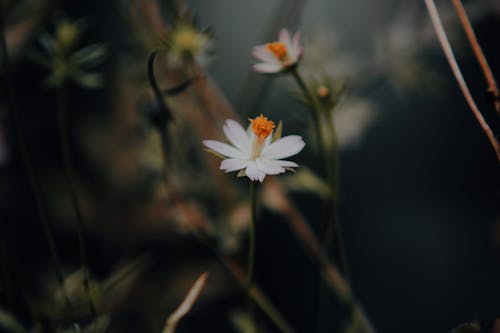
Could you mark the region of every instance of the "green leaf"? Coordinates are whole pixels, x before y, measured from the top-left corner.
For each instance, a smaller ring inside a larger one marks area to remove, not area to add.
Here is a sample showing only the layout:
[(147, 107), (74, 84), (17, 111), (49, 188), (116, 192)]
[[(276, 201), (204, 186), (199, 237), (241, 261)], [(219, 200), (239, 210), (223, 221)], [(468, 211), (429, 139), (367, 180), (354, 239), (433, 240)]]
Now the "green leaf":
[(98, 89), (102, 87), (103, 85), (103, 79), (101, 74), (97, 73), (85, 73), (79, 72), (74, 75), (73, 74), (73, 79), (81, 86), (85, 88), (92, 89)]
[(28, 333), (28, 330), (23, 327), (17, 320), (17, 319), (10, 314), (0, 309), (0, 328), (2, 328), (12, 333)]
[(41, 45), (45, 50), (48, 54), (52, 55), (54, 53), (56, 44), (54, 39), (47, 33), (42, 33), (39, 37), (38, 39)]
[(273, 135), (272, 142), (276, 141), (282, 137), (282, 133), (283, 125), (282, 121), (280, 120), (278, 125)]
[(103, 43), (93, 44), (85, 47), (73, 53), (70, 60), (80, 67), (85, 68), (89, 68), (94, 67), (102, 63), (107, 53), (107, 47)]
[(208, 148), (204, 148), (205, 151), (219, 157), (223, 159), (226, 159), (226, 157), (218, 153), (213, 150)]

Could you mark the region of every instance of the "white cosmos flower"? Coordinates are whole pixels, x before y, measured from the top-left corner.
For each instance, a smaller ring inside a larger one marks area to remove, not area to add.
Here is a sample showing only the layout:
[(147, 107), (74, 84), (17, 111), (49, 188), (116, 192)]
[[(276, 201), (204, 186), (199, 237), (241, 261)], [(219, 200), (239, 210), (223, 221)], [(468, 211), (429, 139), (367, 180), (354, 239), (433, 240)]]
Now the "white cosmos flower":
[(251, 125), (246, 132), (241, 125), (234, 120), (228, 119), (223, 128), (224, 133), (231, 145), (223, 142), (212, 140), (204, 140), (203, 145), (217, 153), (222, 155), (227, 158), (221, 162), (220, 169), (225, 171), (226, 173), (245, 169), (244, 173), (250, 180), (262, 182), (266, 175), (274, 175), (284, 173), (287, 168), (299, 167), (297, 163), (281, 159), (290, 157), (298, 153), (304, 148), (305, 144), (301, 136), (295, 135), (286, 136), (277, 140), (272, 143), (272, 134), (274, 127), (274, 122), (261, 115), (254, 119), (250, 119)]
[(279, 38), (277, 42), (273, 42), (262, 45), (256, 46), (253, 49), (253, 56), (262, 62), (253, 65), (253, 67), (256, 72), (263, 73), (277, 73), (287, 69), (297, 64), (302, 55), (302, 48), (300, 44), (300, 33), (297, 32), (292, 39), (289, 32), (285, 29), (282, 29), (279, 34)]

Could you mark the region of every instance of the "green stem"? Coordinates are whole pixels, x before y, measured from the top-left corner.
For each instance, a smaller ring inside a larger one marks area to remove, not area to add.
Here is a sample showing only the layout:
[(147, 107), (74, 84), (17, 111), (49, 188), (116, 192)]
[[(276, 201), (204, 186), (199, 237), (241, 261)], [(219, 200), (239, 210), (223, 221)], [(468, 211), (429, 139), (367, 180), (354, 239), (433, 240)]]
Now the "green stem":
[[(306, 99), (310, 104), (316, 130), (317, 139), (324, 174), (330, 191), (329, 197), (327, 203), (328, 217), (321, 229), (320, 233), (322, 237), (323, 244), (327, 247), (334, 246), (334, 259), (341, 272), (346, 276), (347, 270), (343, 240), (337, 216), (338, 178), (338, 148), (336, 131), (327, 112), (323, 112), (322, 108), (315, 95), (311, 93), (305, 82), (298, 72), (297, 68), (293, 68), (291, 72)], [(326, 131), (331, 132), (329, 137)]]
[(85, 233), (85, 223), (83, 214), (79, 202), (73, 174), (73, 170), (71, 162), (71, 156), (67, 123), (67, 111), (68, 107), (67, 92), (68, 87), (66, 82), (63, 82), (59, 89), (57, 91), (57, 103), (58, 125), (60, 138), (61, 150), (63, 162), (63, 170), (65, 179), (70, 193), (70, 197), (77, 219), (77, 230), (78, 234), (80, 258), (82, 269), (84, 273), (84, 286), (88, 302), (89, 309), (93, 317), (97, 318), (97, 313), (91, 293), (90, 278), (90, 274), (88, 268), (88, 264), (84, 233)]
[(256, 212), (256, 185), (254, 181), (250, 181), (250, 212), (249, 235), (249, 244), (247, 266), (247, 275), (245, 284), (248, 295), (248, 307), (249, 315), (252, 320), (253, 325), (252, 328), (252, 332), (258, 332), (256, 317), (252, 301), (252, 297), (251, 293), (253, 280), (254, 271), (255, 253), (255, 234)]
[(9, 59), (5, 36), (3, 18), (0, 12), (0, 49), (2, 74), (6, 91), (8, 112), (16, 138), (17, 143), (23, 162), (26, 173), (28, 177), (29, 183), (35, 198), (37, 209), (44, 235), (47, 241), (51, 258), (58, 283), (63, 293), (66, 303), (70, 306), (70, 302), (64, 284), (64, 276), (54, 239), (48, 220), (48, 210), (44, 201), (40, 185), (33, 168), (32, 163), (22, 131), (18, 115), (14, 92), (10, 79), (11, 75), (10, 72)]
[(247, 282), (246, 284), (249, 289), (252, 284), (253, 276), (254, 272), (255, 250), (255, 234), (256, 212), (256, 186), (254, 181), (250, 181), (250, 213), (249, 236), (249, 246), (247, 266)]
[(327, 160), (324, 153), (326, 150), (323, 132), (323, 127), (321, 123), (321, 115), (318, 101), (315, 97), (309, 90), (306, 84), (300, 75), (296, 67), (291, 69), (291, 73), (302, 92), (307, 101), (311, 106), (311, 108), (314, 124), (316, 131), (315, 131), (318, 148), (320, 152), (321, 165), (324, 170), (325, 175), (328, 169), (328, 165)]

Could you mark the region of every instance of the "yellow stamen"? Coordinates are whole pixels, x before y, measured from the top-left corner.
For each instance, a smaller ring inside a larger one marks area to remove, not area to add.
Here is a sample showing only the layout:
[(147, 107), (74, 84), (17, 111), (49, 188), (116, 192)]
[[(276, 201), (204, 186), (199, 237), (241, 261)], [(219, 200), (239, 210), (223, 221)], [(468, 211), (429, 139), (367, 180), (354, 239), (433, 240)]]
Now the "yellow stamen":
[(287, 57), (287, 49), (285, 44), (281, 42), (272, 42), (274, 43), (270, 43), (266, 44), (266, 49), (270, 51), (280, 60), (285, 60)]
[(275, 126), (274, 122), (265, 117), (261, 114), (260, 116), (255, 118), (256, 119), (249, 119), (251, 123), (252, 129), (256, 136), (261, 140), (262, 140), (268, 137), (272, 132), (275, 127)]

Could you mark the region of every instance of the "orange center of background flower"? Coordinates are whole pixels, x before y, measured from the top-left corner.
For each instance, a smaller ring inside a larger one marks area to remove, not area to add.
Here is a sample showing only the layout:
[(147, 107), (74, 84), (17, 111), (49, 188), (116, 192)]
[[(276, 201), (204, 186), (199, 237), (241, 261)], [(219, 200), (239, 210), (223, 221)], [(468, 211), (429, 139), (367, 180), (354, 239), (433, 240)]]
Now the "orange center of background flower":
[(274, 43), (269, 43), (266, 45), (266, 49), (273, 53), (279, 60), (284, 60), (287, 56), (287, 49), (284, 43), (280, 42), (272, 42)]
[(250, 120), (252, 129), (255, 134), (258, 138), (262, 140), (268, 137), (272, 132), (275, 127), (275, 126), (274, 122), (265, 117), (261, 114), (260, 116), (255, 118), (256, 119), (248, 119)]

